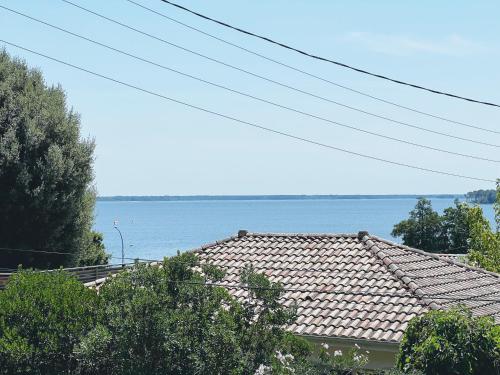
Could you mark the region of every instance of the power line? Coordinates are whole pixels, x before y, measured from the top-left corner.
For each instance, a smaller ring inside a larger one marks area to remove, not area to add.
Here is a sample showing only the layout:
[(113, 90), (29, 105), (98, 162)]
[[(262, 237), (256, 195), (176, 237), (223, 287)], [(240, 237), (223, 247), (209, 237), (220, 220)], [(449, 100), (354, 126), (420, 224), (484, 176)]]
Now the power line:
[(360, 68), (327, 58), (319, 56), (277, 41), (231, 25), (207, 16), (175, 3), (167, 0), (159, 0), (168, 4), (188, 12), (199, 17), (247, 35), (258, 38), (265, 41), (314, 59), (330, 63), (364, 74), (402, 85), (449, 97), (466, 101), (500, 108), (500, 104), (478, 100), (438, 90), (396, 79), (383, 75), (374, 73)]
[(286, 110), (325, 122), (332, 125), (350, 129), (351, 130), (371, 135), (373, 136), (398, 142), (421, 148), (453, 155), (463, 157), (496, 163), (500, 163), (500, 160), (492, 159), (469, 154), (461, 153), (422, 144), (374, 132), (336, 121), (287, 106), (265, 99), (201, 78), (172, 68), (116, 48), (62, 28), (22, 13), (0, 5), (1, 8), (52, 28), (70, 35), (84, 40), (112, 51), (154, 66), (215, 87), (261, 102)]
[[(18, 248), (4, 247), (0, 247), (0, 250), (11, 251), (9, 252), (16, 251), (21, 252), (40, 253), (44, 254), (65, 255), (75, 255), (75, 253), (69, 252), (65, 252), (49, 250), (33, 249)], [(149, 262), (162, 262), (159, 260), (147, 259), (141, 258), (135, 257), (137, 258), (129, 258), (125, 257), (122, 259), (127, 260), (129, 260), (136, 261), (134, 260)], [(121, 257), (117, 257), (111, 256), (108, 258), (113, 259), (121, 259), (123, 258)]]
[(27, 249), (14, 248), (4, 247), (0, 247), (0, 250), (10, 251), (29, 252), (41, 253), (45, 254), (64, 255), (75, 255), (75, 253), (68, 252), (52, 251), (45, 250)]
[[(336, 277), (347, 277), (347, 274), (353, 274), (358, 275), (364, 273), (377, 273), (372, 271), (358, 270), (348, 270), (340, 271), (321, 267), (309, 268), (301, 267), (300, 269), (290, 268), (283, 268), (273, 267), (273, 270), (284, 271), (295, 271), (301, 273), (328, 273), (329, 276)], [(0, 250), (5, 249), (11, 251), (29, 252), (51, 254), (60, 254), (75, 255), (74, 253), (53, 251), (45, 251), (33, 249), (28, 249), (10, 248), (0, 247)], [(458, 277), (454, 277), (447, 275), (437, 275), (432, 277), (438, 279), (441, 281), (451, 282), (462, 281), (466, 281), (468, 280)], [(163, 260), (142, 258), (138, 257), (133, 258), (129, 257), (125, 257), (124, 260), (136, 261), (154, 263), (163, 263)], [(418, 279), (419, 278), (430, 277), (421, 275), (413, 274), (409, 272), (405, 272), (405, 276)], [(238, 269), (238, 267), (218, 264), (214, 265), (216, 267), (224, 269)], [(210, 264), (205, 258), (199, 265)], [(110, 259), (123, 259), (120, 257), (110, 256)], [(109, 264), (102, 264), (102, 266), (107, 265), (111, 265)]]
[(131, 26), (86, 8), (67, 0), (60, 0), (72, 6), (127, 29), (186, 52), (235, 70), (251, 76), (301, 93), (307, 95), (362, 113), (411, 128), (446, 137), (482, 145), (499, 148), (499, 145), (488, 143), (445, 133), (401, 121), (396, 120), (354, 107), (305, 91), (258, 74), (252, 72), (225, 62), (184, 47)]
[(487, 132), (489, 133), (500, 134), (500, 131), (497, 131), (462, 122), (426, 112), (399, 104), (346, 86), (309, 72), (257, 52), (214, 35), (178, 20), (163, 13), (150, 8), (144, 5), (131, 0), (125, 0), (130, 3), (175, 23), (197, 32), (228, 45), (284, 67), (321, 81), (363, 96), (406, 110), (450, 123)]
[[(289, 287), (280, 287), (272, 286), (268, 287), (260, 286), (254, 286), (238, 283), (214, 282), (208, 282), (184, 280), (176, 280), (168, 279), (164, 281), (171, 283), (211, 287), (220, 287), (228, 289), (249, 290), (256, 290), (279, 291), (287, 293), (294, 293), (298, 292), (308, 294), (305, 296), (294, 296), (292, 295), (280, 297), (287, 299), (314, 299), (309, 295), (314, 294), (321, 294), (347, 296), (389, 297), (399, 297), (417, 299), (430, 299), (457, 302), (468, 300), (479, 302), (500, 302), (500, 299), (494, 298), (488, 298), (479, 296), (463, 294), (452, 296), (435, 295), (429, 294), (416, 295), (409, 293), (381, 292), (360, 291), (346, 290), (327, 290)], [(373, 302), (363, 302), (368, 304)], [(348, 301), (352, 303), (357, 301)]]
[[(285, 287), (281, 288), (273, 287), (261, 287), (249, 286), (241, 284), (232, 284), (228, 282), (210, 283), (212, 282), (193, 282), (182, 280), (167, 280), (168, 282), (179, 283), (184, 283), (196, 285), (211, 286), (218, 286), (226, 288), (273, 290), (281, 290), (287, 292), (296, 292), (325, 294), (348, 295), (377, 296), (383, 297), (388, 296), (392, 297), (425, 298), (439, 299), (456, 301), (468, 299), (473, 299), (474, 301), (487, 302), (500, 302), (500, 299), (487, 299), (472, 295), (456, 295), (453, 297), (433, 295), (431, 294), (416, 296), (412, 294), (408, 294), (385, 292), (365, 292), (346, 290), (328, 290), (330, 291), (304, 288), (295, 288)], [(53, 252), (30, 249), (15, 249), (7, 248), (11, 250), (39, 252), (61, 254), (60, 252)], [(159, 260), (155, 260), (138, 258), (124, 258), (124, 259), (138, 261), (154, 262), (163, 263)], [(122, 259), (121, 257), (110, 257), (117, 259)], [(108, 264), (104, 264), (101, 266), (113, 266)], [(405, 273), (405, 276), (411, 277), (411, 275)], [(490, 285), (495, 285), (499, 283), (487, 284)], [(496, 291), (489, 293), (492, 294), (496, 293)], [(71, 253), (61, 253), (64, 254), (73, 254)], [(221, 267), (220, 265), (216, 265), (216, 267)], [(43, 270), (39, 272), (44, 272)]]
[[(498, 293), (498, 291), (494, 291), (481, 296), (466, 294), (456, 294), (453, 296), (446, 296), (434, 294), (425, 294), (417, 295), (410, 293), (382, 292), (359, 291), (355, 291), (348, 288), (344, 288), (340, 290), (328, 290), (292, 287), (286, 287), (282, 286), (281, 288), (274, 286), (267, 287), (259, 286), (253, 286), (245, 284), (225, 282), (224, 281), (216, 282), (181, 280), (176, 280), (168, 279), (166, 282), (211, 287), (221, 287), (229, 289), (256, 290), (263, 290), (289, 292), (298, 292), (312, 294), (327, 294), (338, 295), (361, 296), (384, 297), (404, 297), (416, 299), (432, 299), (453, 301), (456, 302), (466, 300), (471, 300), (479, 302), (500, 302), (500, 299), (494, 298), (488, 298), (485, 296)], [(309, 297), (297, 296), (299, 297), (290, 296), (281, 298), (302, 299), (306, 299)], [(498, 285), (498, 282), (493, 284), (489, 284), (486, 286)], [(276, 285), (281, 282), (272, 282)]]
[(89, 74), (148, 94), (177, 104), (222, 118), (267, 132), (283, 136), (292, 139), (324, 148), (334, 150), (363, 158), (422, 171), (448, 176), (478, 181), (489, 182), (495, 183), (496, 180), (465, 175), (433, 169), (427, 168), (386, 159), (349, 150), (305, 138), (250, 122), (202, 107), (178, 100), (137, 86), (78, 66), (21, 46), (17, 44), (0, 39), (0, 41), (6, 44), (59, 63), (87, 73)]

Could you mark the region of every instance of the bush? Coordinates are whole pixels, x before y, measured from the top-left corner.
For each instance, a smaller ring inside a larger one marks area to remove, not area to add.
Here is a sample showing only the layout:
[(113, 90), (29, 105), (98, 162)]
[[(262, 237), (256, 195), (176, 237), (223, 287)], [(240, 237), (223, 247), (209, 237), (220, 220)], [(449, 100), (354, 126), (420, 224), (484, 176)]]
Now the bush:
[(470, 312), (462, 308), (456, 308), (449, 311), (432, 311), (411, 320), (402, 341), (397, 362), (398, 368), (406, 372), (416, 370), (428, 375), (464, 375), (497, 374), (500, 370), (500, 351), (498, 329), (490, 317), (472, 317)]
[(79, 344), (80, 338), (94, 327), (96, 318), (97, 298), (96, 292), (86, 288), (78, 281), (63, 271), (59, 271), (47, 273), (39, 273), (31, 271), (21, 271), (12, 276), (4, 291), (0, 291), (0, 374), (54, 374), (73, 373), (77, 367), (76, 357), (73, 352), (75, 347)]
[(250, 267), (245, 268), (240, 281), (250, 293), (240, 302), (233, 298), (223, 287), (217, 286), (224, 274), (219, 269), (209, 266), (200, 267), (195, 256), (188, 253), (167, 260), (160, 266), (138, 265), (111, 278), (96, 292), (87, 288), (63, 271), (47, 272), (22, 271), (12, 277), (4, 291), (0, 292), (0, 375), (15, 374), (51, 375), (59, 374), (100, 375), (168, 375), (201, 374), (248, 375), (262, 374), (277, 375), (330, 375), (365, 374), (361, 369), (367, 360), (366, 354), (357, 348), (342, 353), (322, 347), (318, 356), (313, 356), (313, 345), (284, 329), (295, 320), (295, 308), (284, 308), (279, 302), (284, 292), (280, 284), (271, 283), (265, 276), (257, 273)]
[(220, 280), (224, 276), (221, 271), (213, 267), (205, 266), (202, 274), (193, 270), (197, 263), (196, 256), (187, 253), (164, 261), (163, 267), (138, 265), (132, 270), (121, 273), (104, 284), (100, 290), (103, 310), (97, 327), (85, 336), (76, 350), (82, 374), (112, 375), (117, 374), (244, 374), (253, 375), (260, 365), (271, 365), (275, 352), (286, 349), (299, 357), (309, 353), (307, 345), (300, 339), (291, 339), (283, 327), (294, 320), (293, 311), (283, 307), (277, 302), (283, 292), (279, 285), (270, 283), (265, 277), (248, 269), (241, 281), (247, 285), (263, 289), (252, 289), (251, 298), (241, 305), (225, 289), (210, 284)]

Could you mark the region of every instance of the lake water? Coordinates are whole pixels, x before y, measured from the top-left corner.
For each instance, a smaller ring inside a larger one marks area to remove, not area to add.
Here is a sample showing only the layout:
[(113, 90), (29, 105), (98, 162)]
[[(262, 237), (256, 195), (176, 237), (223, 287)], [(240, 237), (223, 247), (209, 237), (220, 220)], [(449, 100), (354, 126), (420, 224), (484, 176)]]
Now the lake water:
[[(361, 230), (365, 230), (372, 234), (391, 240), (390, 233), (394, 224), (406, 218), (417, 201), (413, 198), (392, 198), (390, 199), (345, 199), (239, 200), (159, 201), (98, 201), (96, 208), (96, 229), (104, 234), (104, 239), (107, 251), (113, 255), (112, 263), (120, 263), (121, 245), (119, 234), (113, 227), (113, 222), (117, 219), (124, 238), (125, 250), (125, 257), (133, 258), (158, 259), (211, 242), (236, 234), (240, 228), (253, 232), (355, 233)], [(432, 198), (433, 208), (441, 213), (444, 208), (453, 205), (453, 198)], [(482, 208), (491, 221), (494, 217), (492, 205), (487, 205)]]

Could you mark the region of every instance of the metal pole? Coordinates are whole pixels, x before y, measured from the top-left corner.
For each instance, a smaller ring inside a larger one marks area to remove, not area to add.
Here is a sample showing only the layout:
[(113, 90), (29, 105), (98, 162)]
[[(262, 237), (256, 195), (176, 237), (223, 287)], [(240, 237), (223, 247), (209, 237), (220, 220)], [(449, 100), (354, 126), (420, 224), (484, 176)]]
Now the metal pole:
[(122, 260), (122, 269), (124, 266), (124, 245), (123, 238), (122, 234), (117, 225), (118, 224), (115, 220), (114, 225), (114, 230), (115, 228), (118, 232), (120, 236), (121, 240), (121, 244)]

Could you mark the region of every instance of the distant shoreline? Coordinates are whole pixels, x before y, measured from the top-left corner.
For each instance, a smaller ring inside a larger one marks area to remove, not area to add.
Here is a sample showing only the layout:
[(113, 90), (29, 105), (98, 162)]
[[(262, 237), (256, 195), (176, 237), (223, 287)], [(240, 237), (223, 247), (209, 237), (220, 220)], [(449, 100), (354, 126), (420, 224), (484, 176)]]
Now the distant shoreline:
[(397, 195), (391, 195), (203, 195), (181, 196), (173, 196), (168, 195), (162, 196), (102, 196), (97, 198), (98, 201), (234, 201), (257, 200), (273, 200), (277, 201), (284, 200), (342, 200), (365, 199), (409, 199), (423, 197), (431, 199), (461, 199), (465, 198), (465, 194), (407, 194)]

